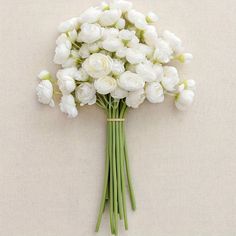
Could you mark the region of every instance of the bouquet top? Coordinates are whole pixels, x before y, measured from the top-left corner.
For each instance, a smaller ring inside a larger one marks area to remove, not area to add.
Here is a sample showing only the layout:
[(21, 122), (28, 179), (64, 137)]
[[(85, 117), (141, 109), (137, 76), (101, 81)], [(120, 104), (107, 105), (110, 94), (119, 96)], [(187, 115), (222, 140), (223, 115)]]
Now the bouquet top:
[(143, 103), (145, 99), (152, 103), (162, 103), (166, 94), (174, 97), (176, 107), (180, 110), (185, 110), (192, 104), (194, 96), (195, 80), (181, 80), (176, 67), (170, 65), (169, 63), (174, 60), (184, 63), (188, 63), (192, 58), (191, 53), (185, 53), (182, 42), (176, 35), (169, 31), (158, 32), (154, 24), (159, 20), (155, 13), (151, 12), (143, 14), (134, 9), (130, 1), (119, 0), (108, 3), (103, 2), (100, 6), (95, 7), (91, 7), (84, 12), (78, 17), (73, 18), (64, 22), (59, 25), (58, 30), (61, 34), (57, 39), (54, 60), (55, 64), (61, 65), (62, 69), (58, 70), (55, 81), (48, 71), (44, 70), (39, 75), (40, 82), (36, 90), (39, 102), (54, 107), (54, 94), (60, 94), (61, 98), (60, 105), (60, 109), (70, 117), (76, 117), (78, 114), (78, 107), (85, 105), (92, 105), (96, 103), (101, 106), (101, 100), (111, 98), (114, 100), (123, 100), (128, 107), (137, 108)]

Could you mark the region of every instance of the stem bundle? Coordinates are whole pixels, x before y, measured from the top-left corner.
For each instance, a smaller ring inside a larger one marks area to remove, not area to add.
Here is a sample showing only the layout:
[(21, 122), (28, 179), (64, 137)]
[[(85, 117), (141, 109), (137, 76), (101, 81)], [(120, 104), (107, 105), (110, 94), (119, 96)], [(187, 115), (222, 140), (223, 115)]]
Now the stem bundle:
[(126, 182), (127, 180), (132, 209), (135, 210), (136, 206), (133, 188), (131, 179), (125, 134), (124, 122), (124, 118), (127, 111), (126, 103), (122, 100), (117, 100), (113, 99), (110, 95), (98, 97), (97, 104), (101, 107), (105, 109), (107, 114), (107, 141), (106, 150), (105, 173), (103, 190), (98, 217), (96, 228), (96, 232), (98, 232), (101, 223), (102, 215), (104, 211), (106, 203), (109, 203), (110, 223), (111, 233), (117, 236), (118, 232), (118, 217), (120, 220), (124, 220), (124, 224), (126, 231), (128, 228), (127, 212), (126, 199)]

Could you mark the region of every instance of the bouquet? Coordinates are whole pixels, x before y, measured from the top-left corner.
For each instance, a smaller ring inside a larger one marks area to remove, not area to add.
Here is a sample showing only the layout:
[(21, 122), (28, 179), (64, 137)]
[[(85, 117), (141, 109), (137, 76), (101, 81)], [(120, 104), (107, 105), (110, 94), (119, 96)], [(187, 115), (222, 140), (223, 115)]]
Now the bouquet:
[(182, 42), (176, 35), (169, 31), (158, 32), (154, 25), (158, 20), (158, 16), (152, 12), (142, 14), (133, 8), (132, 1), (118, 0), (107, 3), (103, 3), (99, 6), (89, 8), (79, 16), (61, 23), (58, 28), (60, 35), (57, 39), (54, 62), (62, 67), (56, 74), (56, 79), (45, 69), (39, 75), (40, 82), (36, 89), (39, 102), (54, 107), (55, 97), (60, 96), (60, 110), (72, 119), (78, 115), (78, 110), (80, 106), (96, 104), (105, 111), (107, 118), (107, 141), (106, 145), (104, 183), (96, 228), (98, 232), (106, 204), (109, 206), (110, 222), (110, 229), (112, 234), (118, 235), (118, 219), (124, 220), (124, 228), (128, 230), (126, 190), (128, 190), (130, 198), (132, 209), (136, 210), (136, 205), (130, 170), (124, 123), (126, 115), (129, 109), (139, 107), (146, 99), (151, 103), (157, 104), (163, 102), (166, 95), (172, 96), (176, 107), (183, 112), (193, 103), (195, 84), (194, 80), (181, 80), (177, 71), (172, 62), (189, 63), (193, 55), (184, 52)]

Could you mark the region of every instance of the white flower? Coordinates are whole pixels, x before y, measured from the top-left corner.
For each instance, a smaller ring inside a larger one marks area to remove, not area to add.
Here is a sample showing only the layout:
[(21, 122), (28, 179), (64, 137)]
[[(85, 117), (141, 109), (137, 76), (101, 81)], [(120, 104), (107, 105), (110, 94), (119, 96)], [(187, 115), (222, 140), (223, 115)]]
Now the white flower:
[(127, 18), (129, 21), (135, 25), (135, 27), (141, 30), (143, 30), (147, 27), (147, 23), (144, 15), (141, 13), (133, 9), (132, 9), (128, 11)]
[(62, 96), (60, 104), (59, 104), (61, 111), (67, 114), (69, 118), (75, 118), (78, 114), (78, 110), (77, 110), (75, 101), (73, 96), (71, 94), (69, 95), (64, 95)]
[(105, 27), (114, 25), (120, 18), (122, 13), (121, 10), (117, 9), (112, 9), (110, 10), (105, 10), (100, 17), (99, 22), (101, 25)]
[(136, 73), (140, 75), (145, 82), (152, 82), (157, 80), (157, 76), (155, 70), (153, 69), (153, 65), (150, 63), (141, 63), (136, 66)]
[(94, 78), (99, 78), (103, 77), (107, 75), (111, 72), (112, 66), (112, 59), (109, 57), (100, 53), (94, 53), (96, 54), (92, 54), (89, 58), (86, 59), (82, 65), (82, 66), (89, 75)]
[(126, 22), (125, 21), (123, 18), (120, 18), (117, 22), (115, 26), (116, 28), (120, 29), (124, 29), (125, 27)]
[(92, 43), (98, 40), (102, 37), (102, 31), (101, 27), (97, 24), (84, 23), (81, 27), (81, 30), (78, 35), (78, 39), (77, 39), (79, 42)]
[(178, 88), (178, 91), (181, 92), (186, 89), (189, 90), (195, 91), (196, 87), (196, 82), (193, 80), (184, 80), (183, 83), (180, 84)]
[(74, 18), (70, 19), (66, 21), (61, 23), (58, 28), (58, 31), (62, 33), (66, 32), (71, 31), (77, 28), (78, 22), (78, 18)]
[(154, 54), (153, 56), (154, 60), (156, 60), (162, 63), (168, 63), (171, 59), (172, 54), (173, 52), (168, 43), (161, 39), (160, 38), (157, 42), (155, 52), (154, 50)]
[(158, 83), (159, 82), (162, 80), (163, 76), (163, 67), (159, 64), (155, 64), (153, 67), (153, 69), (155, 72)]
[(149, 26), (145, 29), (144, 34), (144, 40), (147, 45), (151, 47), (152, 47), (156, 46), (158, 39), (158, 35), (155, 27), (153, 26)]
[(67, 95), (74, 91), (76, 86), (75, 82), (73, 78), (69, 76), (65, 76), (58, 78), (58, 79), (57, 83), (59, 88), (62, 93), (63, 94)]
[(61, 44), (57, 46), (55, 50), (55, 55), (53, 60), (55, 64), (62, 64), (66, 62), (70, 55), (71, 50), (69, 50), (71, 49), (67, 47), (66, 44)]
[(108, 94), (114, 90), (115, 90), (115, 89), (117, 85), (116, 80), (110, 76), (107, 76), (100, 78), (96, 80), (95, 79), (94, 86), (98, 93), (103, 94), (103, 95)]
[(69, 57), (62, 65), (63, 68), (75, 67), (76, 65), (75, 59), (71, 57)]
[(80, 15), (79, 20), (80, 23), (93, 23), (97, 22), (102, 13), (101, 9), (95, 8), (96, 7), (91, 7), (89, 8)]
[(151, 12), (149, 12), (146, 17), (146, 21), (149, 23), (153, 23), (157, 22), (159, 18), (155, 13)]
[(123, 47), (123, 44), (121, 40), (117, 38), (108, 38), (102, 42), (102, 47), (106, 50), (110, 52), (116, 52), (119, 48)]
[(112, 73), (116, 76), (120, 75), (121, 74), (125, 71), (124, 65), (124, 61), (123, 63), (122, 61), (117, 59), (113, 59), (112, 68)]
[(126, 58), (129, 63), (133, 64), (137, 64), (143, 62), (145, 59), (145, 55), (139, 50), (135, 48), (128, 48), (126, 51)]
[(175, 103), (176, 106), (179, 110), (184, 111), (188, 109), (192, 104), (194, 99), (194, 95), (195, 96), (193, 91), (191, 90), (184, 90), (178, 94), (176, 98)]
[(89, 45), (87, 44), (82, 44), (82, 45), (79, 50), (78, 53), (81, 58), (85, 58), (84, 59), (89, 57), (90, 55)]
[(140, 89), (144, 87), (145, 82), (143, 80), (138, 74), (130, 72), (131, 71), (127, 71), (120, 75), (120, 76), (118, 80), (118, 85), (123, 89), (129, 91), (135, 91)]
[(175, 91), (177, 86), (179, 82), (179, 78), (177, 69), (174, 67), (169, 66), (165, 66), (164, 68), (163, 66), (164, 75), (161, 82), (163, 86), (166, 90), (171, 92)]
[(80, 69), (76, 71), (74, 75), (74, 79), (78, 81), (87, 81), (89, 77), (89, 76), (83, 68), (80, 68)]
[(56, 75), (58, 79), (60, 79), (66, 76), (68, 76), (72, 78), (74, 78), (76, 71), (77, 73), (77, 69), (76, 67), (72, 67), (70, 68), (66, 68), (59, 70), (58, 71)]
[(51, 76), (50, 72), (47, 71), (47, 70), (43, 70), (38, 74), (38, 78), (41, 80), (51, 80)]
[(52, 98), (53, 96), (53, 88), (52, 83), (48, 80), (42, 80), (37, 87), (36, 90), (38, 98), (38, 101), (43, 104), (50, 105), (48, 106), (54, 107), (54, 102)]
[(158, 82), (150, 82), (152, 83), (147, 83), (147, 85), (145, 89), (146, 95), (147, 98), (149, 102), (154, 103), (160, 103), (164, 101), (164, 96), (163, 89), (160, 83)]
[(122, 13), (119, 9), (110, 9), (112, 10), (107, 10), (103, 12), (99, 20), (99, 22), (102, 26), (106, 26), (105, 27), (114, 25), (120, 18)]
[(175, 58), (178, 60), (182, 63), (186, 64), (190, 63), (193, 58), (193, 55), (190, 53), (184, 53), (179, 55)]
[(65, 33), (62, 34), (58, 37), (56, 41), (56, 45), (58, 45), (58, 46), (62, 44), (65, 44), (67, 48), (69, 48), (70, 50), (71, 46), (72, 46), (70, 41)]
[(116, 89), (111, 92), (111, 96), (116, 99), (121, 99), (127, 97), (128, 93), (129, 92), (123, 89), (118, 86), (115, 88)]
[(127, 48), (126, 47), (122, 47), (120, 48), (116, 51), (116, 55), (118, 58), (122, 58), (126, 57)]
[(119, 30), (117, 28), (111, 27), (113, 28), (104, 28), (103, 30), (103, 34), (102, 39), (113, 38), (115, 38), (119, 36)]
[(135, 36), (135, 32), (133, 31), (123, 29), (123, 31), (122, 29), (119, 33), (119, 38), (125, 41), (129, 41), (133, 39), (132, 38)]
[(145, 99), (145, 94), (144, 89), (140, 89), (138, 90), (133, 92), (129, 92), (128, 96), (126, 98), (126, 103), (128, 107), (136, 108), (140, 107), (138, 106), (143, 103)]
[(110, 8), (113, 9), (119, 9), (123, 12), (129, 11), (132, 7), (133, 6), (132, 2), (128, 1), (120, 0), (116, 0), (114, 1), (110, 4)]
[(179, 38), (173, 33), (169, 31), (164, 31), (163, 33), (163, 37), (165, 41), (169, 43), (170, 46), (174, 52), (179, 53), (183, 50), (182, 43), (181, 39)]
[(92, 43), (94, 44), (89, 44), (88, 47), (90, 53), (95, 53), (99, 51), (99, 44), (97, 43)]
[(67, 33), (69, 38), (72, 42), (75, 42), (77, 38), (77, 32), (74, 28), (74, 30), (70, 31)]
[(145, 44), (139, 43), (137, 47), (139, 51), (143, 53), (146, 57), (150, 58), (153, 54), (154, 49), (151, 47)]
[(84, 105), (88, 104), (89, 105), (93, 105), (96, 101), (96, 91), (93, 84), (86, 82), (81, 84), (80, 84), (76, 89), (75, 93), (76, 99), (80, 101), (80, 105)]

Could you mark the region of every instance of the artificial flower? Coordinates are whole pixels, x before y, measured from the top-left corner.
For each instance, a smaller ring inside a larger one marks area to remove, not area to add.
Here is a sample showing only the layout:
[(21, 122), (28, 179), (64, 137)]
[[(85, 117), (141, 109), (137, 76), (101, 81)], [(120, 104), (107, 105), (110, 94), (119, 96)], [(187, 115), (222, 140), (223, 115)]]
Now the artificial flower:
[(89, 104), (87, 105), (93, 105), (96, 101), (96, 91), (94, 85), (90, 83), (86, 82), (82, 83), (76, 88), (75, 94), (76, 98), (80, 103), (81, 107), (83, 105)]

